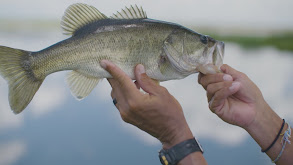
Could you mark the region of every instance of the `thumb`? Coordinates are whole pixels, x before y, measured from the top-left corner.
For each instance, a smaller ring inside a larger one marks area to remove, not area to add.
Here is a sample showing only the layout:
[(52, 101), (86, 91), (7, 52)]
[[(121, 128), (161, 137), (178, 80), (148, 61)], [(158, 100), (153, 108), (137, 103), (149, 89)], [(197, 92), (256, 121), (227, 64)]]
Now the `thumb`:
[(159, 94), (159, 90), (161, 86), (157, 84), (154, 80), (147, 76), (146, 72), (145, 74), (145, 69), (143, 65), (142, 64), (138, 64), (135, 68), (135, 74), (136, 80), (139, 86), (146, 92), (154, 95), (158, 95)]
[(239, 77), (241, 72), (238, 71), (226, 64), (222, 65), (220, 69), (224, 72), (223, 73), (229, 74), (230, 75), (235, 79)]

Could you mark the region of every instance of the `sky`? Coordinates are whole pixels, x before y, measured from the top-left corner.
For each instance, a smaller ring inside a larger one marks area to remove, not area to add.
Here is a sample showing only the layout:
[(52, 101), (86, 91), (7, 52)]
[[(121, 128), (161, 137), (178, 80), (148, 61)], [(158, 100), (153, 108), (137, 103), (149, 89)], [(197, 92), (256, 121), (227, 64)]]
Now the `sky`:
[(237, 0), (239, 1), (231, 0), (179, 0), (181, 1), (169, 0), (99, 0), (52, 0), (48, 1), (30, 0), (21, 1), (17, 0), (1, 0), (0, 13), (0, 18), (4, 18), (8, 19), (12, 18), (16, 19), (21, 18), (54, 19), (61, 19), (62, 16), (66, 8), (71, 4), (78, 2), (86, 3), (95, 6), (102, 12), (109, 16), (113, 13), (122, 8), (135, 4), (143, 6), (150, 18), (170, 21), (174, 21), (180, 23), (184, 23), (198, 27), (204, 27), (208, 26), (216, 29), (221, 27), (230, 28), (232, 27), (241, 29), (250, 28), (266, 30), (271, 29), (284, 29), (289, 30), (293, 28), (293, 23), (292, 18), (293, 12), (291, 8), (293, 5), (293, 0)]
[[(63, 160), (58, 156), (59, 152), (67, 158), (72, 159), (79, 157), (87, 159), (101, 155), (107, 158), (108, 153), (99, 153), (101, 148), (109, 148), (114, 149), (115, 145), (125, 148), (130, 144), (128, 151), (137, 156), (140, 154), (135, 152), (139, 149), (145, 149), (152, 158), (160, 147), (159, 141), (142, 131), (122, 121), (112, 102), (110, 95), (111, 89), (107, 81), (102, 81), (86, 99), (77, 102), (71, 94), (65, 80), (66, 72), (61, 72), (48, 76), (30, 104), (21, 114), (15, 115), (11, 112), (8, 101), (8, 91), (6, 82), (0, 77), (0, 165), (18, 165), (34, 161), (51, 163), (48, 159)], [(170, 1), (162, 0), (136, 1), (118, 0), (120, 1), (106, 0), (92, 1), (62, 0), (41, 1), (31, 0), (22, 1), (17, 0), (1, 1), (0, 12), (0, 19), (13, 19), (17, 20), (46, 19), (60, 20), (66, 7), (75, 2), (83, 2), (95, 6), (107, 16), (125, 6), (135, 4), (142, 5), (147, 12), (148, 17), (198, 26), (227, 27), (237, 27), (244, 26), (252, 28), (277, 29), (292, 29), (292, 10), (288, 7), (293, 6), (293, 1), (279, 0), (268, 1), (260, 0), (234, 1), (230, 0), (216, 1), (208, 0), (196, 1), (192, 0)], [(258, 147), (244, 130), (225, 123), (209, 111), (204, 90), (197, 83), (197, 75), (193, 75), (185, 79), (160, 83), (182, 104), (188, 123), (194, 135), (207, 146), (207, 156), (211, 162), (218, 162), (213, 156), (229, 154), (236, 159), (241, 159), (245, 165), (251, 162), (259, 164), (267, 164), (268, 160), (266, 156), (261, 154)], [(247, 74), (260, 88), (265, 98), (274, 110), (282, 117), (293, 123), (293, 113), (292, 109), (293, 91), (292, 85), (293, 77), (293, 52), (280, 51), (270, 47), (264, 47), (257, 49), (247, 49), (233, 43), (226, 43), (226, 49), (224, 62)], [(11, 32), (0, 31), (0, 45), (8, 46), (28, 50), (40, 50), (65, 38), (59, 30), (45, 31), (39, 30), (34, 32), (19, 26)], [(246, 154), (241, 157), (241, 152), (245, 148), (253, 154)], [(126, 155), (125, 162), (133, 160), (130, 155)], [(157, 156), (151, 160), (158, 163)], [(223, 153), (214, 153), (214, 151), (223, 151)]]

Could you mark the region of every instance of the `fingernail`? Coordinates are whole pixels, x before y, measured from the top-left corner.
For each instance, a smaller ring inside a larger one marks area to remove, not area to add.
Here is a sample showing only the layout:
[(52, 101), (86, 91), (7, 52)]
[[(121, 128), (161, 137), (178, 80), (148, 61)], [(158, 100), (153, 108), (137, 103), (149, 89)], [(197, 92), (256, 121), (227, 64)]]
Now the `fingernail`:
[(106, 69), (107, 65), (107, 61), (105, 60), (101, 60), (100, 63), (101, 67), (105, 69)]
[(142, 64), (138, 64), (136, 68), (137, 68), (137, 72), (140, 74), (141, 74), (145, 73), (145, 69), (143, 65)]
[(240, 86), (240, 82), (233, 82), (231, 86), (230, 85), (229, 90), (233, 91), (234, 90)]
[(224, 73), (223, 80), (226, 81), (233, 81), (233, 79), (231, 75), (225, 74)]

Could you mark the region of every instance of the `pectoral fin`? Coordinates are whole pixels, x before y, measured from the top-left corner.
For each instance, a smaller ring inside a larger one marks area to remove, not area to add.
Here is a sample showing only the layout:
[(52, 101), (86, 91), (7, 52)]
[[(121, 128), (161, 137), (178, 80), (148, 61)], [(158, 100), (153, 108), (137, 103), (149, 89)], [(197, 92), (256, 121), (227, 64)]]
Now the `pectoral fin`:
[(73, 95), (79, 100), (83, 99), (84, 98), (90, 94), (91, 92), (96, 86), (100, 80), (99, 78), (94, 77), (86, 75), (83, 74), (77, 71), (71, 71), (67, 76), (67, 82)]

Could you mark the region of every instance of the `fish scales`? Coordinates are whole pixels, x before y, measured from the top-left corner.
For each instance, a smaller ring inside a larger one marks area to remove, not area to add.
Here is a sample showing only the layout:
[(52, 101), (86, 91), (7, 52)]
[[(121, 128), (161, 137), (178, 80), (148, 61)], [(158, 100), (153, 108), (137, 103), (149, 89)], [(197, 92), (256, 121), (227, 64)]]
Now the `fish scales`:
[(111, 77), (105, 70), (101, 68), (99, 62), (103, 59), (109, 60), (115, 63), (134, 79), (133, 70), (133, 66), (139, 63), (143, 64), (151, 77), (158, 80), (164, 80), (168, 78), (163, 77), (164, 75), (157, 76), (151, 73), (158, 71), (158, 65), (163, 48), (164, 41), (175, 27), (171, 27), (158, 23), (151, 23), (140, 21), (141, 22), (136, 21), (136, 26), (129, 26), (134, 24), (126, 20), (124, 26), (128, 28), (117, 28), (117, 30), (109, 31), (102, 31), (98, 29), (90, 33), (77, 35), (72, 37), (53, 46), (38, 52), (32, 53), (34, 66), (38, 67), (37, 69), (33, 69), (37, 78), (44, 78), (45, 76), (58, 71), (67, 70), (79, 70), (85, 74), (99, 78), (109, 78)]
[(64, 33), (73, 36), (69, 38), (37, 52), (32, 52), (0, 46), (0, 74), (8, 81), (9, 87), (9, 100), (11, 108), (16, 114), (21, 112), (30, 102), (44, 80), (49, 75), (56, 72), (66, 70), (72, 70), (67, 77), (67, 81), (73, 95), (78, 99), (83, 99), (92, 91), (101, 79), (106, 78), (111, 78), (111, 75), (100, 66), (100, 61), (104, 59), (108, 60), (114, 63), (133, 79), (135, 79), (133, 69), (138, 64), (142, 64), (145, 66), (147, 75), (154, 79), (161, 81), (180, 79), (197, 72), (208, 73), (214, 73), (218, 72), (223, 60), (224, 43), (213, 39), (208, 36), (202, 35), (180, 25), (146, 18), (146, 13), (141, 9), (132, 7), (122, 14), (114, 14), (113, 18), (108, 18), (94, 7), (84, 4), (77, 3), (68, 7), (61, 23)]

